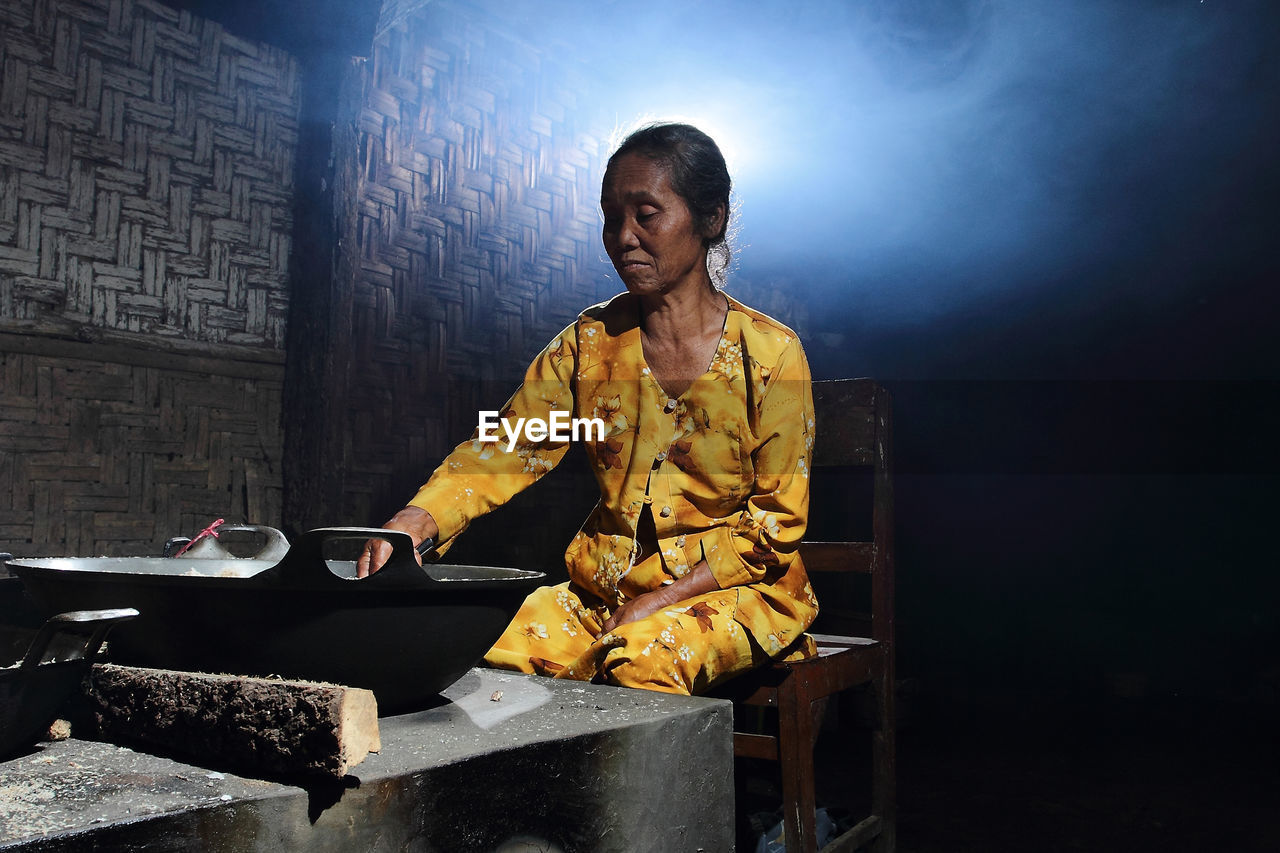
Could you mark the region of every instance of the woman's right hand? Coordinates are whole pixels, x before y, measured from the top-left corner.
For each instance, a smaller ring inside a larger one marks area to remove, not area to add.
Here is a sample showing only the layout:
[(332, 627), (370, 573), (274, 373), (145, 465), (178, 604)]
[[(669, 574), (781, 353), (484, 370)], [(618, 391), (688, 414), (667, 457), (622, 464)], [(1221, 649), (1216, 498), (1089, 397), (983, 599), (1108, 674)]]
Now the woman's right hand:
[[(396, 530), (410, 534), (415, 547), (428, 538), (435, 539), (439, 533), (438, 526), (429, 512), (418, 507), (406, 506), (383, 525), (383, 529)], [(366, 545), (357, 561), (357, 577), (366, 577), (381, 568), (391, 556), (392, 550), (391, 545), (383, 539), (370, 539)], [(421, 558), (415, 551), (415, 556), (421, 564)]]

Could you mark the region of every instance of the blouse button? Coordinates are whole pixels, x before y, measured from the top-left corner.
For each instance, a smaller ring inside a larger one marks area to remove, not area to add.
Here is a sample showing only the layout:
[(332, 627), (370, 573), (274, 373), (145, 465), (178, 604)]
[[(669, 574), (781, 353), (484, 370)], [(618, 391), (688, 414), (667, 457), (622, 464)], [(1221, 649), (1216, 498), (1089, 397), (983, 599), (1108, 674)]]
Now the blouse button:
[(686, 538), (683, 534), (677, 538), (676, 543), (677, 547), (684, 547), (686, 542)]
[(660, 451), (656, 456), (656, 461), (660, 462), (664, 461), (667, 457), (667, 453), (664, 451)]
[(666, 402), (664, 407), (664, 411), (669, 413), (674, 411), (677, 405), (676, 400), (669, 398)]
[(660, 511), (660, 516), (664, 518), (671, 516), (672, 512), (672, 508), (669, 506), (663, 506)]

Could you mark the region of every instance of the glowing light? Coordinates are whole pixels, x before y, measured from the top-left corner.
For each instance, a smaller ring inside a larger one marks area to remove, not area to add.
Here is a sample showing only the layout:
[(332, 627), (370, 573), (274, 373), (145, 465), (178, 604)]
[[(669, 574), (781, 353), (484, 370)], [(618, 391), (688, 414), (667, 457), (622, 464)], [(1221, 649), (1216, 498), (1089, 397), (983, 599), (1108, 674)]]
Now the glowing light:
[(728, 122), (715, 118), (706, 111), (670, 109), (645, 112), (631, 119), (619, 115), (610, 148), (614, 148), (632, 131), (649, 124), (673, 122), (690, 124), (708, 134), (717, 144), (725, 158), (731, 175), (737, 175), (742, 167), (743, 152), (747, 148), (740, 140), (740, 131)]

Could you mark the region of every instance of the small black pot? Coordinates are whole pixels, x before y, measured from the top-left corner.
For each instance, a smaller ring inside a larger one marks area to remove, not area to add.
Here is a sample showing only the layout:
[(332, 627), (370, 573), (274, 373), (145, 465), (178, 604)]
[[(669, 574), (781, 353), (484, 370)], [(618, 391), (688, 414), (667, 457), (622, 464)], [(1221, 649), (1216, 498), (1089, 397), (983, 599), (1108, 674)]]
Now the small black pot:
[(0, 670), (0, 759), (32, 744), (44, 733), (85, 676), (108, 631), (117, 623), (137, 616), (137, 611), (129, 608), (62, 613), (49, 619), (39, 631), (21, 661)]

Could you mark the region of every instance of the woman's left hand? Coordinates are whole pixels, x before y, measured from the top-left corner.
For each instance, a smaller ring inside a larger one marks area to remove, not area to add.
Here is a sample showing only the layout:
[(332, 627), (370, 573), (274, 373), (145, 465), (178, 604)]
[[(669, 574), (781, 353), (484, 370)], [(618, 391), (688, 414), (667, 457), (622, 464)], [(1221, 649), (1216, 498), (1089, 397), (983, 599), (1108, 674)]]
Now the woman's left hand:
[(686, 575), (671, 583), (643, 594), (620, 605), (603, 624), (602, 634), (621, 626), (648, 617), (662, 608), (674, 606), (688, 599), (720, 588), (706, 562), (702, 560)]
[(620, 605), (603, 624), (601, 633), (607, 633), (621, 626), (647, 617), (661, 609), (672, 605), (674, 601), (670, 600), (668, 592), (672, 587), (667, 586), (643, 594)]

